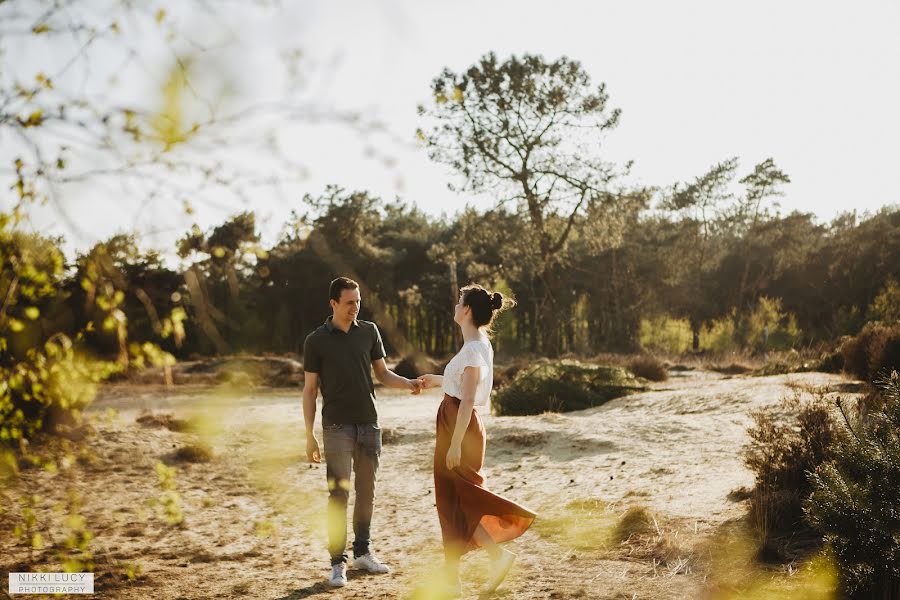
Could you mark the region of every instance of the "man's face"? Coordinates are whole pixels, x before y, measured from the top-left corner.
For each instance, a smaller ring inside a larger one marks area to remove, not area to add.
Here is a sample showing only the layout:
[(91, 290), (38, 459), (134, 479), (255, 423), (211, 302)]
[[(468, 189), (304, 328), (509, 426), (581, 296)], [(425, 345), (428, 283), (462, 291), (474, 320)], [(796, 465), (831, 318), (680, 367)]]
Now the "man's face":
[(339, 301), (331, 300), (330, 302), (335, 317), (341, 320), (351, 321), (356, 319), (361, 307), (361, 297), (359, 289), (342, 289)]

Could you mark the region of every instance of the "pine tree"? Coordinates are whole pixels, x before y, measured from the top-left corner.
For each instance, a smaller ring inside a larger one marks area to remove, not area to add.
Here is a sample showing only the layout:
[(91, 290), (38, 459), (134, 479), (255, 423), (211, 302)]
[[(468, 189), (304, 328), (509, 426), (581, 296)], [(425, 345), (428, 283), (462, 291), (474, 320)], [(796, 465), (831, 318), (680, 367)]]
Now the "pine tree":
[(824, 535), (838, 564), (843, 592), (850, 598), (900, 599), (900, 378), (894, 370), (891, 377), (881, 382), (884, 400), (882, 407), (868, 414), (864, 420), (852, 426), (845, 412), (845, 421), (850, 431), (846, 444), (837, 449), (834, 460), (822, 465), (812, 477), (814, 491), (807, 509), (811, 521)]

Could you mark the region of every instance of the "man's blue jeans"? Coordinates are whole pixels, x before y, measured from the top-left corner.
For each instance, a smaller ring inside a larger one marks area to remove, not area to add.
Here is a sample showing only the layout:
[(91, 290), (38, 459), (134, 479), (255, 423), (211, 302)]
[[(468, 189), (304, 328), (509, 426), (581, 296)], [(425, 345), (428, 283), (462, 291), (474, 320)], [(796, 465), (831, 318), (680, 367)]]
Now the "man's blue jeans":
[(328, 502), (328, 527), (329, 549), (332, 564), (338, 564), (348, 559), (345, 553), (347, 538), (347, 505), (349, 497), (351, 470), (355, 473), (355, 502), (353, 518), (354, 541), (353, 546), (354, 556), (359, 557), (369, 552), (370, 530), (375, 494), (376, 475), (382, 448), (381, 430), (377, 424), (355, 424), (351, 425), (329, 425), (324, 427), (324, 448), (329, 495)]

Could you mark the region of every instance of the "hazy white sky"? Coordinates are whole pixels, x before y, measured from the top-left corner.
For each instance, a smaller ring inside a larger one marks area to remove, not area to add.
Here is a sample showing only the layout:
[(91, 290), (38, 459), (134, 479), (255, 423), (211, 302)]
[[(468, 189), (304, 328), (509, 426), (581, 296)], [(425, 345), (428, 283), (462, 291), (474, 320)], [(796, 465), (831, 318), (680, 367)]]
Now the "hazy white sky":
[[(256, 21), (243, 17), (240, 57), (251, 85), (266, 89), (267, 69), (280, 43), (301, 44), (310, 62), (335, 66), (309, 83), (319, 101), (379, 117), (404, 144), (390, 144), (383, 135), (367, 141), (346, 128), (326, 125), (291, 127), (283, 138), (283, 150), (308, 169), (309, 178), (277, 195), (262, 194), (247, 205), (233, 199), (197, 204), (193, 217), (153, 205), (136, 216), (133, 204), (81, 189), (74, 218), (85, 224), (86, 239), (73, 241), (80, 246), (131, 227), (161, 232), (143, 238), (146, 245), (168, 246), (196, 220), (205, 229), (241, 210), (254, 209), (268, 241), (272, 240), (304, 193), (319, 193), (328, 182), (414, 202), (429, 214), (453, 213), (469, 203), (484, 207), (492, 199), (461, 197), (446, 190), (453, 173), (431, 162), (412, 140), (417, 125), (416, 104), (429, 100), (429, 82), (444, 66), (462, 70), (493, 49), (502, 59), (512, 53), (539, 53), (550, 59), (563, 55), (580, 60), (596, 82), (606, 82), (611, 105), (623, 109), (621, 125), (606, 138), (605, 157), (617, 161), (634, 160), (633, 182), (663, 186), (696, 176), (716, 162), (735, 155), (741, 159), (741, 175), (769, 156), (793, 179), (782, 201), (782, 211), (810, 211), (825, 220), (846, 209), (871, 210), (900, 202), (898, 167), (900, 131), (900, 2), (893, 0), (723, 2), (719, 0), (595, 1), (573, 2), (384, 0), (380, 2), (317, 1), (289, 5)], [(46, 231), (65, 228), (50, 210), (37, 211), (33, 222)], [(397, 160), (392, 166), (368, 155), (368, 144)]]

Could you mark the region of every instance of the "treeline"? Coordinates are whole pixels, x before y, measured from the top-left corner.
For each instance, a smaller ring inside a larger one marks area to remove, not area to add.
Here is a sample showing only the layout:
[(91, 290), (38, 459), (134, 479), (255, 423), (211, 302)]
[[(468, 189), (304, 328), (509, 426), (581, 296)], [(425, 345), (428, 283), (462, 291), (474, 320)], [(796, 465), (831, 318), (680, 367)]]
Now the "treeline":
[[(40, 346), (47, 332), (82, 333), (82, 342), (107, 358), (127, 351), (123, 340), (154, 340), (176, 356), (297, 351), (299, 342), (328, 315), (327, 284), (340, 273), (354, 277), (363, 285), (363, 318), (377, 320), (393, 353), (423, 352), (437, 356), (455, 351), (452, 286), (475, 280), (515, 296), (519, 306), (503, 318), (496, 342), (505, 353), (595, 353), (603, 351), (761, 349), (767, 331), (767, 348), (782, 349), (813, 345), (858, 332), (868, 320), (897, 321), (900, 301), (900, 211), (888, 209), (861, 219), (849, 213), (822, 225), (811, 214), (758, 214), (751, 223), (727, 210), (705, 222), (669, 202), (666, 209), (636, 205), (621, 219), (616, 241), (599, 244), (590, 232), (601, 225), (584, 216), (556, 262), (552, 282), (532, 269), (527, 223), (520, 215), (500, 209), (481, 213), (468, 209), (449, 221), (430, 218), (410, 205), (384, 202), (364, 192), (348, 193), (333, 187), (320, 197), (307, 197), (286, 234), (271, 247), (261, 246), (252, 213), (241, 214), (206, 232), (194, 228), (177, 243), (184, 267), (176, 270), (155, 252), (141, 252), (132, 236), (117, 236), (81, 254), (63, 268), (50, 267), (61, 260), (60, 241), (23, 233), (9, 237), (0, 289), (4, 297), (24, 281), (9, 268), (23, 249), (40, 259), (34, 269), (61, 292), (4, 307), (4, 334), (13, 353)], [(550, 346), (544, 328), (549, 317), (555, 330)], [(553, 314), (544, 314), (548, 292), (553, 296)]]

